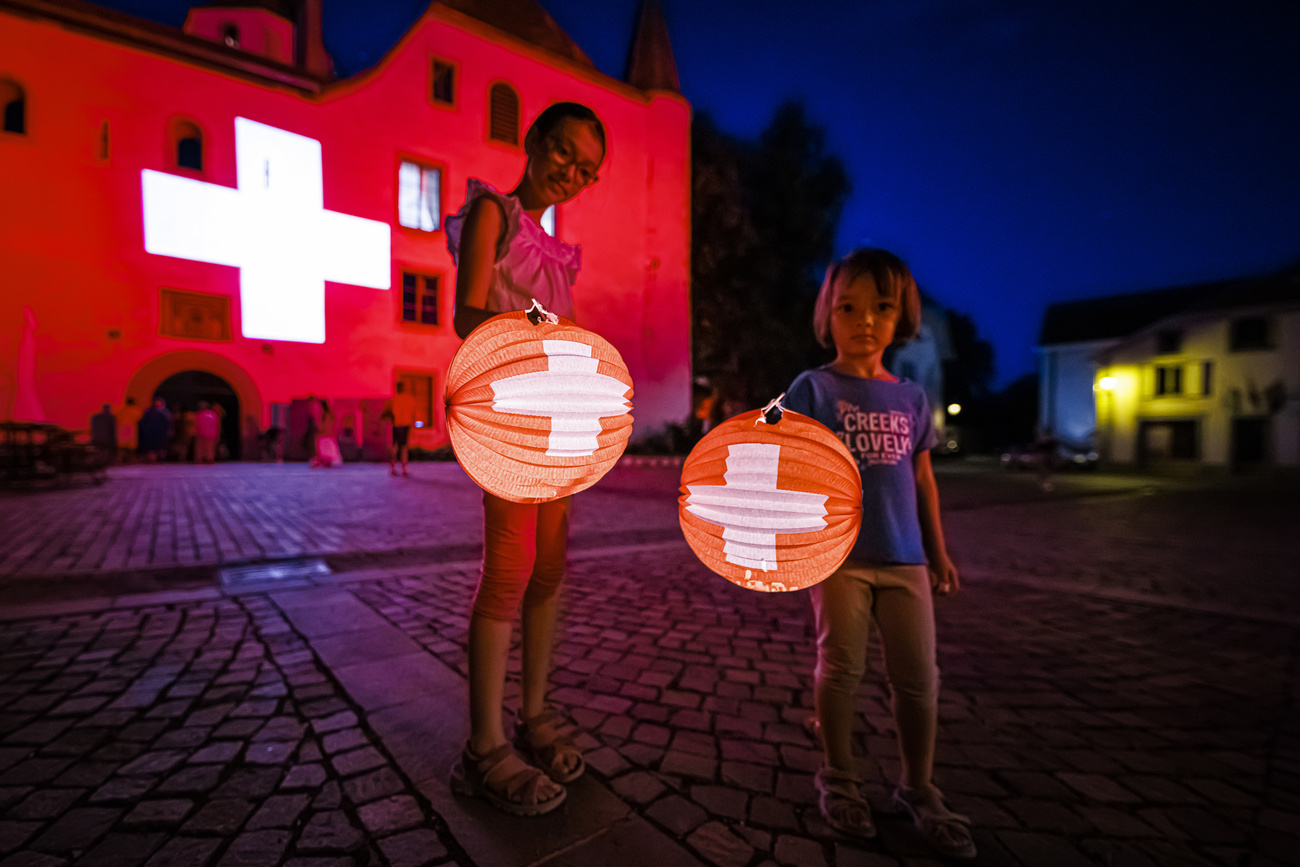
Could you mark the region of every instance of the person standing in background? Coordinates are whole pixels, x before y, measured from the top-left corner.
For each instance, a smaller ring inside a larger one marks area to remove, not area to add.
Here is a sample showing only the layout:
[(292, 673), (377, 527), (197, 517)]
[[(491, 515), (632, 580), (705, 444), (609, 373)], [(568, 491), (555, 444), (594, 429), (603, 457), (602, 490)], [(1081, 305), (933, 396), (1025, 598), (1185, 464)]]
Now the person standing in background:
[(396, 385), (396, 393), (386, 404), (380, 418), (391, 420), (392, 430), (389, 450), (390, 460), (390, 475), (397, 475), (396, 462), (400, 455), (401, 475), (408, 478), (409, 438), (410, 431), (415, 421), (416, 406), (414, 398), (405, 392), (405, 383), (400, 381)]
[(215, 462), (217, 444), (220, 438), (221, 420), (217, 412), (213, 410), (207, 401), (200, 401), (198, 405), (198, 411), (195, 417), (195, 463), (210, 464)]
[(119, 453), (119, 462), (124, 463), (133, 460), (138, 448), (138, 428), (143, 412), (136, 404), (134, 397), (127, 396), (124, 405), (114, 414), (117, 427), (117, 445)]

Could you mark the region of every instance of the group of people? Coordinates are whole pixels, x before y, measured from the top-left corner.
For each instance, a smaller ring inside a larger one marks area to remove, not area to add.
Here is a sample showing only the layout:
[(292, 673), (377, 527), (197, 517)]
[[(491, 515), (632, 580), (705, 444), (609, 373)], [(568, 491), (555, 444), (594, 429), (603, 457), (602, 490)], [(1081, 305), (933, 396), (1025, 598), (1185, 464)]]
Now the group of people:
[[(969, 819), (950, 810), (933, 780), (939, 683), (932, 596), (957, 592), (960, 577), (946, 550), (929, 450), (937, 442), (923, 388), (894, 376), (882, 365), (886, 348), (916, 335), (920, 326), (920, 295), (909, 269), (898, 257), (882, 249), (861, 249), (830, 265), (817, 300), (813, 325), (818, 339), (835, 353), (834, 361), (801, 374), (789, 388), (784, 407), (815, 418), (842, 438), (857, 463), (863, 487), (863, 528), (847, 561), (809, 593), (816, 626), (815, 709), (806, 728), (822, 749), (823, 763), (815, 778), (819, 810), (831, 828), (856, 838), (873, 838), (877, 832), (856, 763), (854, 745), (855, 695), (866, 669), (868, 637), (873, 623), (880, 631), (901, 759), (901, 776), (890, 800), (894, 809), (908, 816), (936, 851), (949, 857), (975, 857)], [(484, 491), (484, 562), (468, 625), (469, 736), (450, 774), (457, 793), (480, 798), (513, 815), (547, 814), (565, 801), (567, 785), (585, 773), (585, 762), (570, 722), (546, 703), (572, 504), (570, 497), (542, 504), (515, 504)], [(572, 289), (579, 270), (580, 250), (545, 233), (540, 222), (545, 209), (571, 200), (597, 180), (606, 149), (604, 126), (592, 110), (576, 103), (556, 103), (538, 115), (523, 141), (527, 159), (521, 179), (508, 194), (471, 178), (464, 206), (445, 223), (449, 248), (457, 267), (454, 327), (461, 338), (496, 314), (527, 309), (534, 299), (564, 318), (576, 318)], [(513, 623), (521, 620), (520, 704), (508, 737), (502, 709)], [(897, 437), (861, 437), (851, 432), (875, 429), (873, 419), (886, 419)]]
[(171, 460), (210, 464), (217, 460), (225, 410), (218, 404), (200, 400), (194, 410), (172, 411), (163, 398), (156, 398), (151, 406), (143, 410), (137, 405), (134, 397), (128, 397), (115, 412), (107, 402), (91, 420), (91, 442), (108, 457), (126, 464), (138, 459), (153, 462)]

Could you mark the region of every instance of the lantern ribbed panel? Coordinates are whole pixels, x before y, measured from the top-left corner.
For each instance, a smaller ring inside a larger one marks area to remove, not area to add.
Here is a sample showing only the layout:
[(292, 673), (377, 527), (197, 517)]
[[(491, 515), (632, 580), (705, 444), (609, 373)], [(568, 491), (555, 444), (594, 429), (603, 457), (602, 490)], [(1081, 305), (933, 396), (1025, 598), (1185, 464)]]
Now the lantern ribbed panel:
[(734, 417), (713, 430), (698, 443), (683, 465), (679, 510), (680, 523), (689, 545), (707, 567), (740, 586), (767, 592), (799, 590), (820, 582), (843, 563), (856, 540), (861, 523), (861, 480), (856, 463), (846, 448), (823, 424), (787, 409), (775, 425), (760, 421), (762, 414), (757, 410)]
[(558, 324), (532, 324), (523, 311), (495, 316), (474, 330), (455, 354), (447, 373), (446, 396), (448, 431), (457, 458), (474, 481), (494, 495), (519, 503), (546, 502), (581, 491), (598, 481), (620, 458), (631, 435), (631, 378), (618, 352), (604, 339), (561, 318)]

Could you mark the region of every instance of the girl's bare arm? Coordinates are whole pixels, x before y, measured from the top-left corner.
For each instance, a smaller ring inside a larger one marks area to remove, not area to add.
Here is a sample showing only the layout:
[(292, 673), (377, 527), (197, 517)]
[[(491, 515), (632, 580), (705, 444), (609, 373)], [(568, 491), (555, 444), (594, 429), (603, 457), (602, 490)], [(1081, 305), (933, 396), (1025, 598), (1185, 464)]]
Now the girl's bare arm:
[(466, 217), (462, 230), (456, 279), (456, 294), (453, 324), (457, 335), (464, 339), (480, 324), (496, 314), (484, 309), (495, 263), (497, 241), (502, 231), (504, 216), (500, 205), (488, 196), (482, 196), (473, 202)]
[(929, 450), (919, 452), (914, 461), (914, 471), (916, 483), (918, 512), (923, 542), (930, 568), (933, 588), (939, 595), (946, 595), (959, 589), (960, 583), (956, 568), (948, 556), (941, 521), (938, 489), (934, 475)]

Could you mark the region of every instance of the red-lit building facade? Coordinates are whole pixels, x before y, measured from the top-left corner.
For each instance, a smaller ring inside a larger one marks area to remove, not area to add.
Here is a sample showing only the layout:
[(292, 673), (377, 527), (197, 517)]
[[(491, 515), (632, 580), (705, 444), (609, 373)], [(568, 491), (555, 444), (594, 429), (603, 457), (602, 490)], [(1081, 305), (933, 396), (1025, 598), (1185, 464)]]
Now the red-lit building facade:
[(180, 30), (70, 0), (0, 0), (0, 99), (5, 113), (0, 152), (0, 415), (14, 417), (39, 404), (47, 421), (82, 429), (100, 405), (225, 396), (232, 452), (251, 456), (257, 432), (283, 420), (282, 407), (311, 394), (331, 399), (373, 449), (382, 446), (376, 408), (402, 379), (417, 396), (425, 423), (414, 442), (430, 448), (447, 442), (441, 399), (444, 371), (460, 342), (451, 326), (455, 276), (441, 221), (459, 208), (470, 176), (509, 190), (523, 168), (522, 138), (530, 119), (555, 100), (575, 100), (593, 107), (607, 126), (608, 148), (599, 183), (553, 215), (553, 233), (583, 247), (583, 267), (575, 292), (580, 322), (617, 346), (634, 378), (637, 437), (685, 418), (690, 411), (689, 328), (689, 104), (681, 97), (662, 16), (648, 3), (633, 39), (628, 82), (602, 75), (534, 0), (447, 0), (433, 4), (377, 65), (357, 75), (335, 80), (321, 38), (321, 0), (252, 0), (195, 7)]

